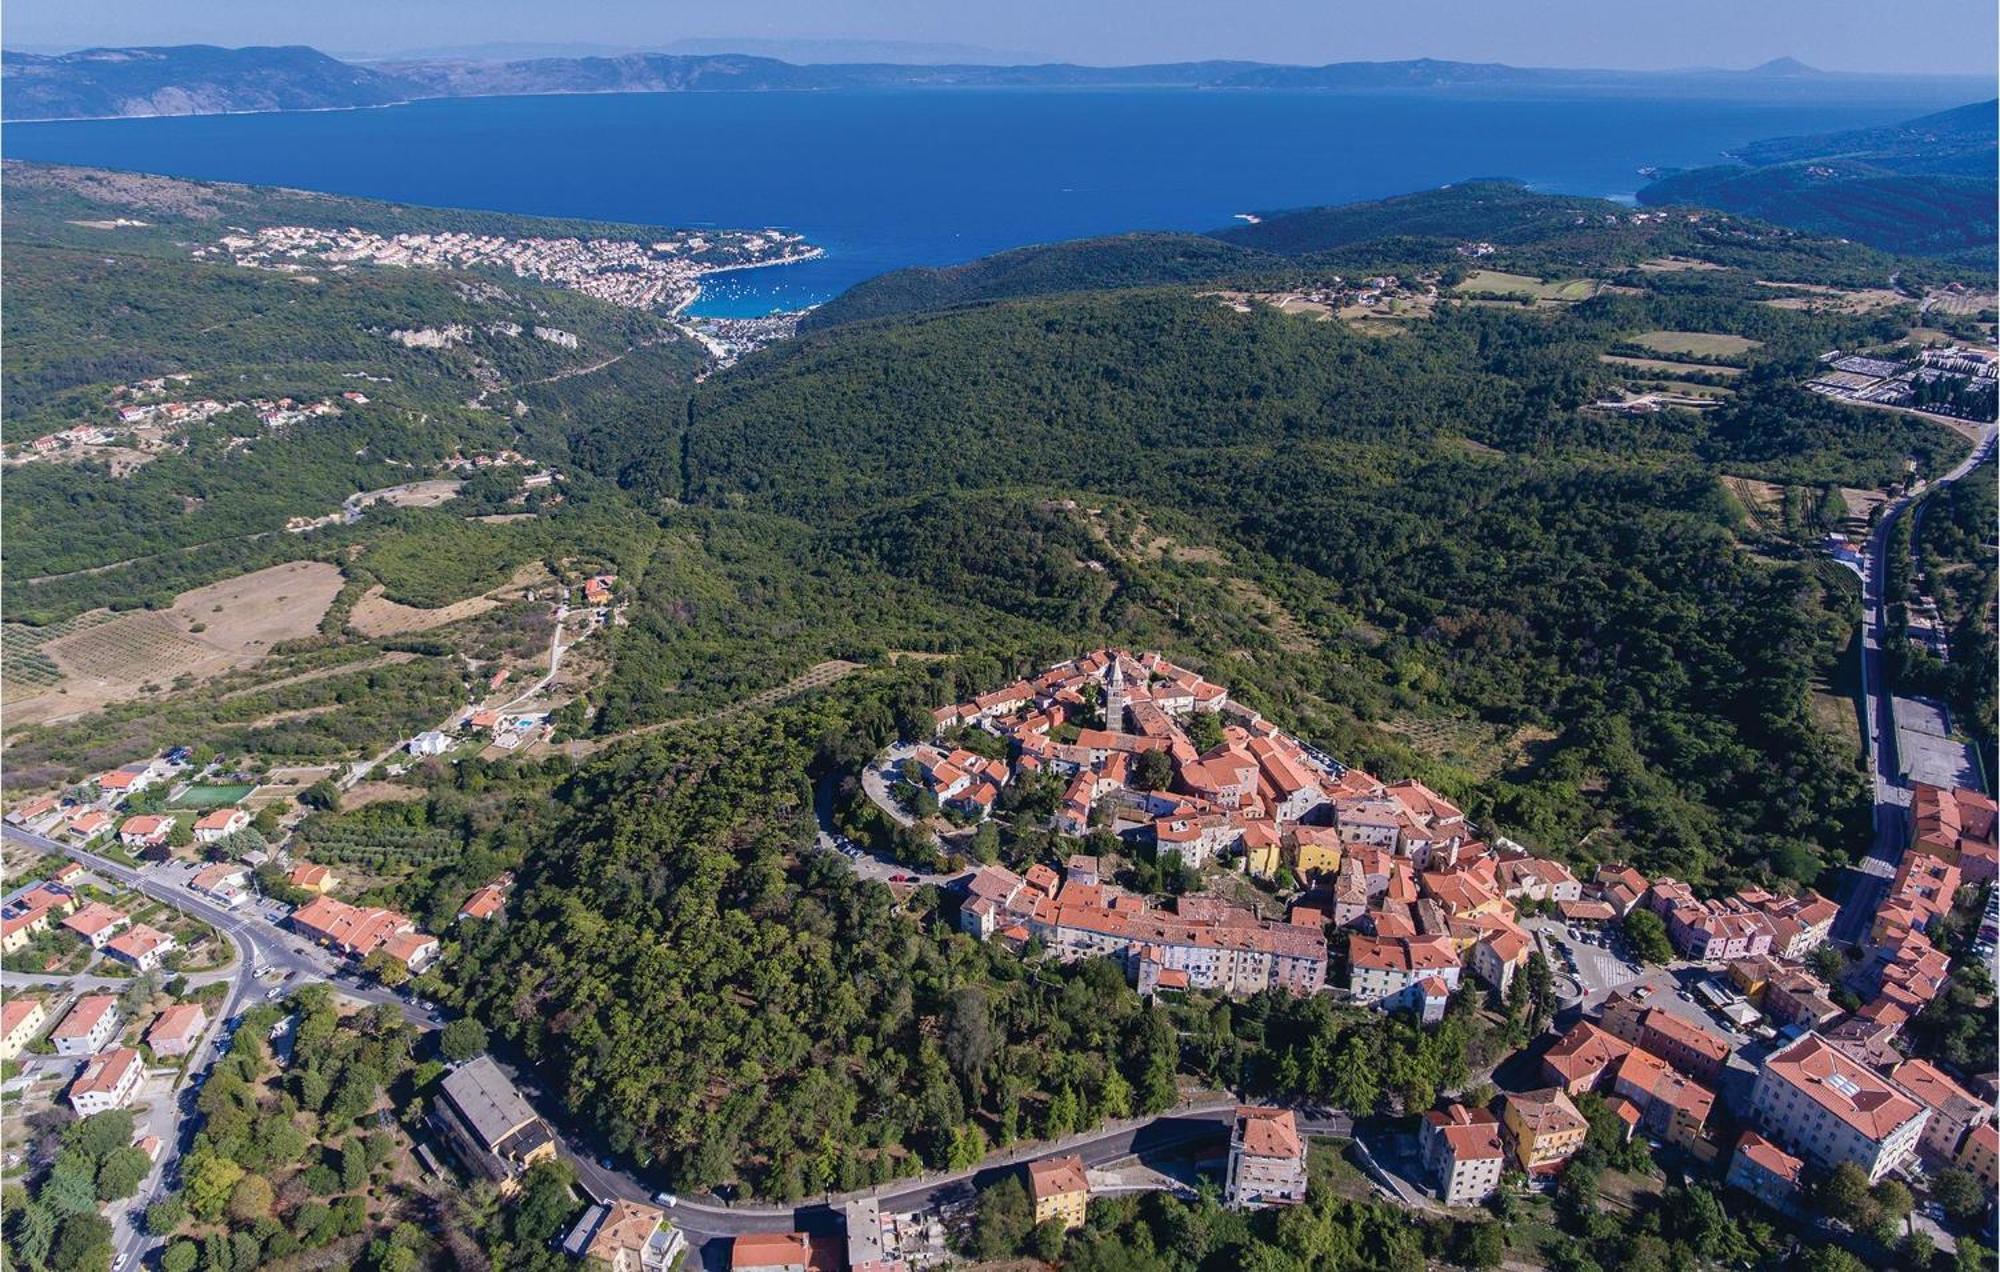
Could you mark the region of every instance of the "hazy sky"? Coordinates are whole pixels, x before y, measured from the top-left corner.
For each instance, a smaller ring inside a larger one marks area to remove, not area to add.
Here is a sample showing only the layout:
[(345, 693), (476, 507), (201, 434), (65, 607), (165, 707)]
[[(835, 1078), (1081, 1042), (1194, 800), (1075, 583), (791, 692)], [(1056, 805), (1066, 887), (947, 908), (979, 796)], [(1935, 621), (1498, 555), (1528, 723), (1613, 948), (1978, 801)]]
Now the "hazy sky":
[(1749, 65), (1785, 54), (1826, 69), (1991, 74), (1995, 70), (1996, 8), (1993, 0), (1358, 0), (728, 0), (573, 0), (553, 5), (544, 0), (9, 0), (3, 35), (7, 47), (185, 43), (248, 44), (305, 43), (337, 51), (380, 52), (504, 41), (649, 46), (692, 37), (827, 38), (956, 42), (1098, 64), (1207, 58), (1237, 58), (1302, 63), (1425, 56), (1529, 65), (1640, 68)]

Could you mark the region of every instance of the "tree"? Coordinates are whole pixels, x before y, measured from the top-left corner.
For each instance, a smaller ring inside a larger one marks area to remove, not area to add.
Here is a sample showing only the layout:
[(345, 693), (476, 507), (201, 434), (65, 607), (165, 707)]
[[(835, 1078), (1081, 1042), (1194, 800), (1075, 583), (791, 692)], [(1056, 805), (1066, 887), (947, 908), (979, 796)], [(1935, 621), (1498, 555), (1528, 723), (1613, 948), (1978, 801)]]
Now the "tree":
[(470, 1059), (484, 1052), (489, 1044), (486, 1028), (478, 1020), (468, 1017), (461, 1017), (448, 1023), (440, 1033), (439, 1046), (440, 1053), (447, 1061), (458, 1062)]
[(1815, 1203), (1822, 1214), (1846, 1224), (1857, 1232), (1873, 1226), (1881, 1212), (1870, 1194), (1866, 1173), (1853, 1162), (1843, 1162), (1831, 1172), (1822, 1176), (1814, 1192)]
[(104, 1158), (99, 1168), (96, 1184), (98, 1199), (105, 1201), (121, 1200), (135, 1195), (151, 1167), (151, 1161), (146, 1154), (134, 1147), (126, 1146), (115, 1150)]
[(71, 1215), (63, 1220), (49, 1256), (50, 1266), (58, 1270), (83, 1269), (100, 1269), (108, 1266), (111, 1258), (112, 1226), (94, 1211)]
[(58, 1216), (47, 1206), (36, 1201), (14, 1211), (10, 1206), (13, 1247), (23, 1262), (32, 1267), (46, 1261), (53, 1247), (58, 1227)]
[(1016, 1255), (1033, 1226), (1033, 1213), (1026, 1190), (1017, 1174), (1010, 1174), (981, 1191), (977, 1200), (972, 1237), (972, 1253), (982, 1260), (998, 1260)]
[(244, 1175), (243, 1167), (205, 1146), (197, 1146), (185, 1159), (183, 1174), (185, 1185), (184, 1194), (190, 1211), (199, 1218), (212, 1221), (220, 1217), (235, 1185)]
[(363, 961), (362, 970), (386, 987), (393, 989), (402, 985), (411, 978), (407, 965), (386, 951), (379, 949), (369, 953)]
[(1962, 1224), (1972, 1223), (1984, 1215), (1988, 1202), (1985, 1192), (1975, 1177), (1964, 1170), (1952, 1166), (1939, 1171), (1932, 1178), (1932, 1195), (1952, 1219)]
[(180, 1194), (175, 1192), (148, 1206), (145, 1217), (145, 1225), (149, 1234), (156, 1236), (166, 1236), (178, 1230), (187, 1218), (187, 1206)]
[(1143, 790), (1163, 790), (1172, 784), (1174, 773), (1172, 758), (1164, 750), (1151, 750), (1141, 754), (1133, 775), (1133, 786)]
[(162, 1255), (160, 1264), (161, 1272), (193, 1272), (199, 1261), (199, 1250), (193, 1241), (185, 1240), (178, 1240), (169, 1245)]
[(1914, 1229), (1906, 1235), (1900, 1244), (1901, 1262), (1904, 1267), (1922, 1272), (1930, 1267), (1936, 1254), (1935, 1242), (1928, 1232)]
[(235, 1184), (228, 1201), (228, 1214), (238, 1223), (249, 1225), (269, 1215), (275, 1200), (274, 1190), (269, 1181), (259, 1174), (247, 1173)]
[(297, 797), (299, 802), (311, 808), (327, 811), (338, 811), (342, 797), (339, 788), (330, 778), (321, 778), (301, 792)]
[(253, 828), (268, 840), (279, 833), (282, 824), (277, 805), (267, 804), (258, 810), (252, 822)]
[(1883, 1180), (1874, 1187), (1871, 1193), (1873, 1199), (1884, 1215), (1898, 1222), (1906, 1218), (1914, 1207), (1914, 1198), (1907, 1186), (1897, 1179), (1889, 1178)]
[(1624, 919), (1624, 932), (1632, 950), (1645, 962), (1658, 965), (1672, 962), (1673, 952), (1664, 921), (1650, 909), (1634, 908)]
[(1468, 1268), (1483, 1269), (1498, 1267), (1504, 1260), (1506, 1249), (1505, 1236), (1498, 1222), (1465, 1222), (1454, 1225), (1449, 1255), (1453, 1262)]
[(1067, 1234), (1064, 1224), (1060, 1220), (1052, 1218), (1035, 1225), (1030, 1231), (1027, 1246), (1029, 1253), (1045, 1262), (1052, 1262), (1061, 1257)]
[(1846, 969), (1846, 959), (1835, 945), (1828, 943), (1814, 947), (1808, 955), (1807, 962), (1812, 972), (1829, 985), (1837, 984)]
[(135, 1133), (135, 1118), (130, 1110), (121, 1109), (91, 1115), (72, 1124), (64, 1130), (63, 1142), (91, 1159), (102, 1159), (118, 1149), (130, 1146)]

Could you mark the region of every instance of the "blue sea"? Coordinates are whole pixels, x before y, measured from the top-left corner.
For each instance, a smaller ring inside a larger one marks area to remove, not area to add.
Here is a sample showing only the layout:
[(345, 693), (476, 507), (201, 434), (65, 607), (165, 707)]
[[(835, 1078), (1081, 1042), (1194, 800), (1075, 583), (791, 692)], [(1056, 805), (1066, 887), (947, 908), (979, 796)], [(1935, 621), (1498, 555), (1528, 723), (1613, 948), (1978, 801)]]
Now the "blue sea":
[(420, 203), (681, 226), (786, 227), (827, 249), (822, 260), (718, 276), (693, 311), (716, 316), (754, 315), (821, 302), (860, 280), (899, 266), (953, 264), (1013, 246), (1133, 229), (1214, 229), (1247, 212), (1369, 199), (1481, 176), (1515, 177), (1545, 191), (1628, 199), (1645, 181), (1640, 168), (1703, 166), (1749, 140), (1893, 122), (1969, 100), (1962, 85), (1912, 80), (1843, 96), (1831, 88), (1750, 96), (1242, 91), (1156, 90), (917, 90), (823, 93), (688, 93), (458, 99), (366, 110), (7, 125), (0, 143), (6, 156), (285, 186)]

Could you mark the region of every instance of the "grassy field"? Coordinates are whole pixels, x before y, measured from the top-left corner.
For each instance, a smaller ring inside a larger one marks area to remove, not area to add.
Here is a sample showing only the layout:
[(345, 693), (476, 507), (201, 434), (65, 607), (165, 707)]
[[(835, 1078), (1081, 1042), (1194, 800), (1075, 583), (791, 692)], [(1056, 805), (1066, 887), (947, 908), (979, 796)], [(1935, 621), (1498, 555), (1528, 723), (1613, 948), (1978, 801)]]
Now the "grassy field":
[(10, 702), (10, 722), (23, 724), (70, 717), (166, 688), (183, 676), (194, 682), (260, 661), (277, 642), (311, 635), (343, 583), (339, 567), (323, 562), (295, 562), (249, 573), (180, 594), (169, 609), (118, 614), (92, 611), (50, 632), (31, 652), (60, 672), (62, 693), (46, 692), (57, 683), (38, 662), (23, 660), (29, 680), (40, 692)]
[(1668, 376), (1672, 376), (1695, 372), (1714, 374), (1730, 377), (1742, 374), (1742, 369), (1735, 367), (1715, 367), (1689, 363), (1612, 354), (1600, 355), (1600, 360), (1608, 364), (1643, 371), (1649, 371)]
[(1548, 282), (1529, 276), (1480, 269), (1468, 275), (1455, 290), (1462, 295), (1526, 299), (1541, 303), (1572, 303), (1587, 299), (1596, 294), (1600, 283), (1594, 279), (1573, 279)]
[(191, 786), (173, 803), (176, 808), (201, 809), (224, 807), (236, 805), (254, 793), (256, 786), (251, 783), (209, 784)]
[(1737, 336), (1713, 333), (1676, 331), (1650, 331), (1634, 336), (1631, 342), (1661, 354), (1722, 358), (1738, 358), (1761, 346), (1761, 342)]

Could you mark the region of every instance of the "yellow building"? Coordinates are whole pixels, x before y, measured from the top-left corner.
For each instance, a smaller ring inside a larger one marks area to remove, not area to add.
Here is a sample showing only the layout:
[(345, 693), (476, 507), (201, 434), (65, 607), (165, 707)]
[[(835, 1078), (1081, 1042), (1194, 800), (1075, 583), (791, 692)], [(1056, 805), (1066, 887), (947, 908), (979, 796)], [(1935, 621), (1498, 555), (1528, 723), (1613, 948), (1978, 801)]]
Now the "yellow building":
[(1525, 1172), (1548, 1172), (1558, 1167), (1581, 1147), (1587, 1135), (1588, 1122), (1561, 1088), (1548, 1088), (1543, 1090), (1507, 1095), (1503, 1116), (1503, 1125), (1517, 1165)]
[(0, 1059), (15, 1059), (48, 1021), (46, 1008), (40, 999), (16, 996), (10, 998), (0, 1009)]
[(1338, 871), (1342, 858), (1342, 845), (1334, 828), (1297, 826), (1292, 831), (1294, 846), (1294, 871), (1301, 879), (1317, 876), (1330, 877)]
[(1081, 1227), (1085, 1221), (1089, 1191), (1086, 1169), (1079, 1156), (1070, 1155), (1039, 1160), (1029, 1165), (1030, 1191), (1034, 1207), (1034, 1221), (1038, 1225), (1052, 1219), (1061, 1222), (1065, 1230)]

